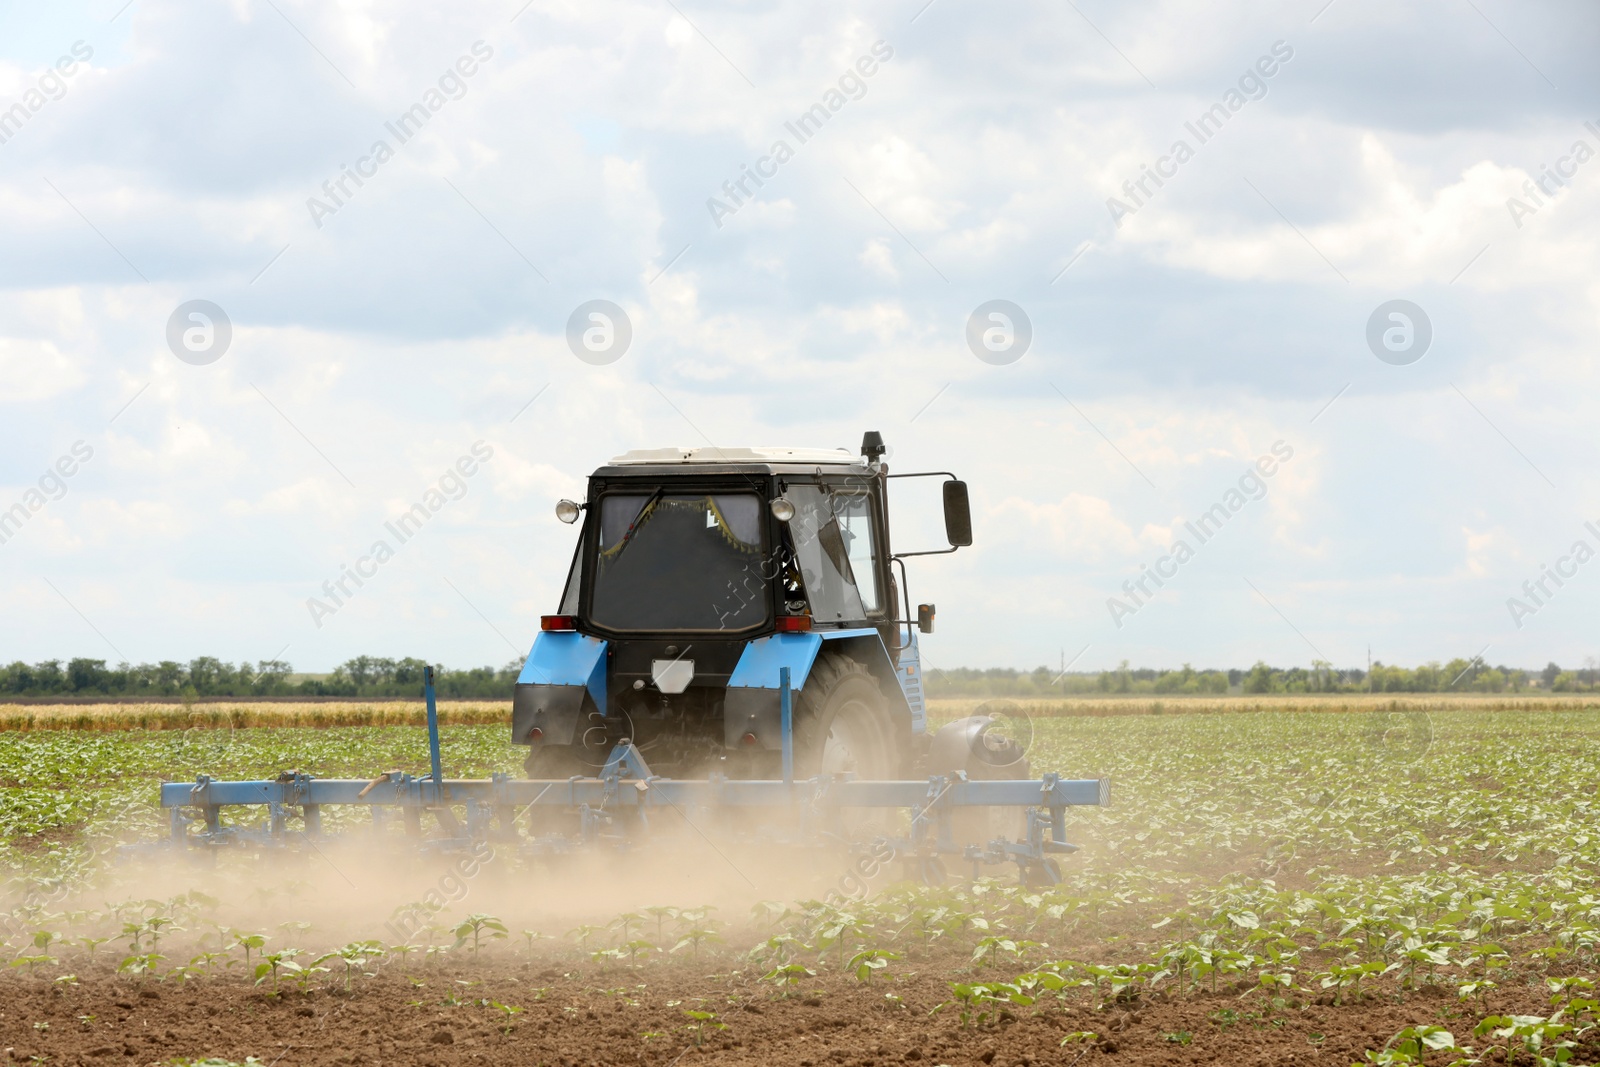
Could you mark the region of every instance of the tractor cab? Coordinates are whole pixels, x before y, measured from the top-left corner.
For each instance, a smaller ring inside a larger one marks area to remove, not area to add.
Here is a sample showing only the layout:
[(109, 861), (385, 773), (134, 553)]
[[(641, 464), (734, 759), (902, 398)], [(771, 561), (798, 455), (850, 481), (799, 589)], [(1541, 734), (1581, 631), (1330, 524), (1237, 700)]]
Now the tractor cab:
[[(734, 777), (772, 777), (781, 740), (777, 718), (783, 667), (801, 711), (794, 724), (797, 760), (822, 767), (892, 776), (903, 771), (925, 728), (916, 635), (933, 627), (930, 605), (914, 616), (895, 577), (886, 503), (890, 477), (879, 435), (868, 433), (859, 456), (842, 449), (738, 448), (651, 449), (628, 452), (593, 473), (585, 502), (561, 501), (557, 517), (581, 527), (558, 613), (546, 617), (517, 687), (512, 740), (530, 746), (529, 771), (539, 778), (592, 772), (621, 737), (633, 740), (653, 766), (681, 774), (720, 770)], [(826, 733), (813, 738), (827, 677), (842, 672), (855, 679), (859, 698), (874, 707), (840, 718), (830, 753)], [(970, 521), (964, 484), (944, 473), (948, 551), (970, 542)], [(847, 739), (846, 720), (865, 722)]]

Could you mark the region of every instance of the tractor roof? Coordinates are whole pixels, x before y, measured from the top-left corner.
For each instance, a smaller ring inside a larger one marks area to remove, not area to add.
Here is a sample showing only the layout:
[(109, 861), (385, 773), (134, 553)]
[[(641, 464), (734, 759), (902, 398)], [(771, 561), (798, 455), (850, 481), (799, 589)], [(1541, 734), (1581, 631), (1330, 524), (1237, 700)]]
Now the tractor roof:
[(845, 449), (790, 448), (771, 446), (745, 447), (707, 447), (678, 447), (632, 450), (610, 460), (610, 466), (712, 465), (727, 466), (835, 466), (864, 467), (865, 459)]

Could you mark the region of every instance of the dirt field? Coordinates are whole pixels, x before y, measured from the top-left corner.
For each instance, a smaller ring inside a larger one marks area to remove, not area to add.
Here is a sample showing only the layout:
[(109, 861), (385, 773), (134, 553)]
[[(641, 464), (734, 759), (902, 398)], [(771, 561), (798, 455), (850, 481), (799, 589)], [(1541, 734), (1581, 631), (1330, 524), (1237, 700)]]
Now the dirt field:
[[(291, 838), (286, 851), (235, 849), (211, 864), (154, 846), (164, 829), (151, 803), (156, 782), (208, 774), (269, 776), (285, 766), (335, 776), (425, 761), (421, 732), (407, 726), (0, 733), (0, 854), (8, 877), (0, 910), (0, 1043), (9, 1064), (226, 1062), (272, 1064), (626, 1063), (916, 1064), (1406, 1064), (1596, 1062), (1600, 927), (1596, 782), (1600, 780), (1600, 712), (1561, 704), (1497, 711), (1476, 702), (1460, 708), (1354, 707), (1345, 714), (1306, 714), (1302, 708), (1034, 716), (1032, 766), (1113, 779), (1112, 807), (1073, 809), (1068, 836), (1084, 849), (1063, 859), (1061, 885), (1020, 888), (1006, 867), (936, 888), (909, 883), (899, 859), (864, 870), (860, 853), (801, 851), (731, 837), (733, 828), (687, 819), (641, 849), (554, 861), (508, 847), (463, 875), (398, 835), (373, 843), (370, 824), (325, 813), (330, 828), (359, 830), (365, 844)], [(446, 773), (476, 777), (517, 764), (499, 724), (445, 729)]]
[[(1478, 1009), (1465, 1010), (1440, 986), (1404, 997), (1392, 988), (1371, 991), (1362, 1002), (1332, 1007), (1329, 996), (1272, 1000), (1230, 992), (1171, 998), (1163, 993), (1097, 1009), (1090, 997), (1006, 1010), (993, 1021), (963, 1026), (954, 1007), (928, 1014), (950, 997), (945, 975), (962, 970), (963, 958), (929, 958), (887, 980), (823, 974), (784, 996), (747, 970), (708, 976), (687, 965), (642, 970), (504, 962), (475, 967), (389, 967), (348, 995), (338, 988), (276, 994), (233, 979), (159, 984), (84, 973), (70, 986), (13, 974), (0, 979), (0, 1038), (14, 1063), (163, 1065), (174, 1059), (257, 1059), (266, 1064), (549, 1064), (667, 1064), (701, 1057), (721, 1063), (792, 1065), (976, 1064), (1015, 1065), (1090, 1063), (1276, 1065), (1358, 1063), (1404, 1027), (1433, 1024), (1467, 1035)], [(1526, 1014), (1548, 1010), (1542, 982), (1492, 997), (1486, 1006), (1495, 1013)], [(1581, 1047), (1578, 1063), (1600, 1058), (1600, 1042)], [(691, 1009), (716, 1014), (699, 1033)]]

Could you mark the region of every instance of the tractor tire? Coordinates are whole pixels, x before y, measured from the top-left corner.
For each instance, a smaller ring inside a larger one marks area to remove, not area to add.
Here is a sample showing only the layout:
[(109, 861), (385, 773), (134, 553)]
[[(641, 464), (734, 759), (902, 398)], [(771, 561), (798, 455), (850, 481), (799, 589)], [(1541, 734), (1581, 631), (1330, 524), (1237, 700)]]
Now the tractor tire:
[(843, 655), (827, 654), (818, 657), (800, 694), (794, 722), (796, 778), (852, 772), (862, 780), (896, 779), (903, 755), (895, 726), (879, 683), (864, 665)]

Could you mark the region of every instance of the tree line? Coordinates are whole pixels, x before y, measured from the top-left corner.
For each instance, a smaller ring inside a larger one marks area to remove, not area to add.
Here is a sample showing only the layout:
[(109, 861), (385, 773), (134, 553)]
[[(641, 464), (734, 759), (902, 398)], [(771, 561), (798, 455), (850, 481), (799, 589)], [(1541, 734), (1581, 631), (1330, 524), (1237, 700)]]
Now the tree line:
[[(0, 697), (148, 698), (269, 697), (418, 697), (422, 691), (425, 660), (413, 657), (398, 659), (358, 656), (341, 664), (327, 675), (296, 675), (289, 663), (278, 659), (232, 665), (216, 658), (202, 656), (185, 663), (170, 661), (149, 664), (108, 666), (105, 660), (82, 658), (44, 661), (30, 665), (19, 661), (0, 668)], [(436, 667), (436, 690), (441, 697), (475, 699), (510, 699), (522, 661), (514, 661), (503, 666), (455, 670)]]
[(1457, 658), (1443, 664), (1431, 662), (1412, 668), (1374, 662), (1370, 671), (1357, 668), (1337, 669), (1325, 661), (1313, 661), (1312, 667), (1275, 668), (1260, 660), (1249, 669), (1196, 669), (1187, 663), (1179, 669), (1130, 668), (1126, 660), (1117, 669), (1094, 672), (1061, 672), (1042, 666), (1028, 672), (1014, 669), (927, 669), (924, 688), (929, 697), (1049, 697), (1135, 694), (1162, 695), (1287, 694), (1302, 693), (1494, 693), (1531, 691), (1594, 692), (1600, 673), (1591, 657), (1582, 669), (1568, 670), (1551, 661), (1541, 671), (1490, 665), (1480, 659)]
[[(1411, 669), (1374, 662), (1371, 669), (1336, 669), (1320, 660), (1308, 667), (1276, 668), (1259, 661), (1247, 670), (1182, 667), (1174, 670), (1131, 668), (1125, 660), (1116, 670), (1062, 673), (1043, 666), (1027, 671), (1015, 669), (927, 668), (924, 689), (929, 697), (1038, 697), (1114, 695), (1198, 695), (1315, 693), (1586, 692), (1595, 691), (1600, 674), (1591, 658), (1582, 669), (1569, 670), (1552, 663), (1537, 671), (1458, 658), (1443, 664), (1431, 662)], [(232, 665), (213, 657), (135, 665), (84, 658), (28, 664), (19, 661), (0, 668), (0, 699), (66, 697), (81, 699), (307, 697), (364, 698), (420, 696), (423, 684), (424, 659), (359, 656), (344, 662), (327, 675), (296, 675), (289, 663), (277, 659)], [(522, 665), (518, 659), (497, 668), (488, 666), (459, 670), (436, 667), (436, 690), (444, 698), (510, 700)]]

